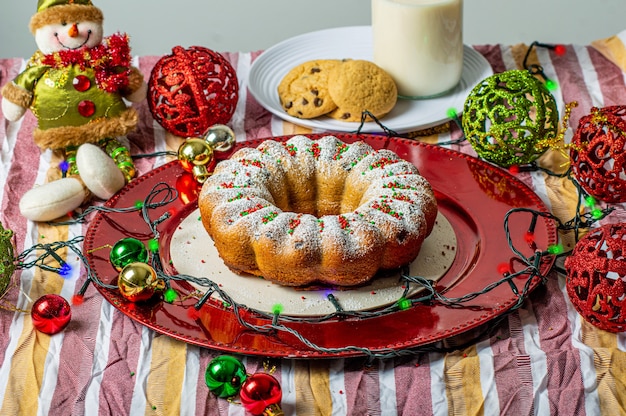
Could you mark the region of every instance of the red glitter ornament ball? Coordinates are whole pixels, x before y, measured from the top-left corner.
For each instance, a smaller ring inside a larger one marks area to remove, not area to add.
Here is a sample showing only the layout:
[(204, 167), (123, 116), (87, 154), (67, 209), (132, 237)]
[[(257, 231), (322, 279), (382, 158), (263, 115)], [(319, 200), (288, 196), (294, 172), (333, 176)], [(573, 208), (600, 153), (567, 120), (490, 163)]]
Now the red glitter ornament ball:
[(582, 188), (589, 194), (600, 200), (612, 203), (626, 202), (626, 119), (626, 106), (612, 106), (601, 108), (592, 107), (591, 113), (580, 119), (578, 128), (571, 141), (570, 160), (572, 170), (576, 179)]
[(71, 308), (69, 303), (66, 299), (59, 295), (53, 294), (46, 294), (39, 298), (33, 305), (31, 311), (32, 322), (34, 327), (41, 332), (47, 334), (52, 335), (61, 331), (69, 324), (71, 317)]
[(576, 309), (583, 318), (598, 328), (612, 332), (626, 331), (626, 223), (604, 225), (591, 231), (577, 243), (571, 255), (564, 261), (567, 274), (566, 286), (569, 298)]
[(237, 105), (239, 88), (236, 73), (233, 67), (222, 55), (207, 48), (195, 46), (187, 49), (178, 46), (172, 49), (172, 54), (164, 56), (158, 61), (152, 70), (148, 86), (148, 105), (153, 116), (164, 129), (173, 134), (185, 138), (203, 136), (213, 124), (226, 124), (231, 118)]

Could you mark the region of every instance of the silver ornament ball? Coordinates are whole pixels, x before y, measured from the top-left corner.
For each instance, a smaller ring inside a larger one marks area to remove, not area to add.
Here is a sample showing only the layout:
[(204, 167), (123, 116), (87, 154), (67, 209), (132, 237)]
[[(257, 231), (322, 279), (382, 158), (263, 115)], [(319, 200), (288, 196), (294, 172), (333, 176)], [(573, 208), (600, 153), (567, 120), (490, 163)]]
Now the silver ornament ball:
[(214, 151), (221, 152), (226, 152), (232, 149), (235, 144), (236, 139), (234, 131), (229, 127), (225, 125), (221, 124), (217, 124), (210, 127), (205, 135), (204, 140), (211, 146)]

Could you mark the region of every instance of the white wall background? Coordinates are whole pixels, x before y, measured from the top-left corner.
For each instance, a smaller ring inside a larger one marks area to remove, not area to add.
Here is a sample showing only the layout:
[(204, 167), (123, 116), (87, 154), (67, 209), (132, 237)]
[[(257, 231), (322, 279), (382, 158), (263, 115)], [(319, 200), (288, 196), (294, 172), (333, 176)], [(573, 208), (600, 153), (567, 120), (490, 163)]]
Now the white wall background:
[[(169, 53), (173, 46), (204, 46), (217, 51), (252, 51), (264, 49), (291, 36), (330, 27), (370, 24), (370, 0), (158, 0), (94, 0), (94, 4), (104, 11), (106, 36), (118, 31), (129, 33), (134, 55), (161, 55)], [(546, 42), (583, 44), (618, 33), (626, 28), (626, 0), (464, 0), (464, 37), (467, 44), (517, 43)], [(37, 6), (37, 0), (1, 0), (0, 25), (0, 58), (17, 57), (29, 57), (36, 48), (33, 38), (28, 29), (28, 23)]]

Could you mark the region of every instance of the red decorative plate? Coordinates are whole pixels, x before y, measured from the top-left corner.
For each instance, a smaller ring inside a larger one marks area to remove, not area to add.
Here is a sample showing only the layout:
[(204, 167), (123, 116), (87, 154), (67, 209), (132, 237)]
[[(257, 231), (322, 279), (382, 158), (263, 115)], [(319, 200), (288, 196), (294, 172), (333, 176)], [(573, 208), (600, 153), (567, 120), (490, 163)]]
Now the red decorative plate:
[[(361, 355), (365, 353), (382, 354), (432, 345), (454, 345), (515, 305), (518, 300), (508, 284), (503, 284), (458, 307), (418, 304), (406, 310), (364, 318), (334, 318), (318, 322), (310, 320), (280, 322), (319, 348), (309, 347), (290, 332), (282, 331), (263, 333), (243, 327), (233, 312), (218, 300), (209, 299), (198, 312), (192, 308), (198, 299), (192, 297), (169, 304), (158, 298), (146, 303), (130, 303), (116, 291), (95, 285), (102, 295), (120, 311), (132, 319), (158, 332), (189, 343), (231, 353), (277, 357), (320, 358)], [(432, 185), (436, 193), (440, 211), (455, 229), (457, 244), (456, 258), (449, 270), (437, 283), (437, 290), (452, 298), (481, 291), (487, 286), (502, 279), (497, 267), (503, 263), (516, 264), (516, 256), (509, 247), (503, 224), (505, 216), (512, 208), (526, 208), (537, 211), (548, 212), (541, 200), (530, 188), (504, 170), (458, 152), (410, 140), (369, 135), (335, 134), (339, 139), (348, 142), (363, 140), (377, 149), (387, 148), (415, 164)], [(150, 211), (151, 220), (158, 219), (166, 210), (174, 215), (158, 225), (161, 261), (167, 273), (175, 272), (168, 265), (170, 240), (179, 223), (197, 207), (194, 194), (179, 185), (185, 174), (177, 162), (172, 162), (139, 177), (105, 204), (111, 208), (129, 208), (145, 198), (158, 183), (165, 183), (182, 191), (180, 197), (170, 204)], [(107, 244), (112, 245), (126, 236), (146, 240), (154, 237), (140, 212), (100, 212), (93, 218), (83, 246), (90, 266), (100, 280), (109, 284), (116, 284), (117, 272), (109, 262), (107, 250), (95, 250)], [(532, 214), (524, 212), (509, 216), (510, 237), (516, 249), (528, 258), (537, 250), (545, 250), (557, 241), (556, 227), (553, 221), (539, 216), (534, 233), (534, 245), (525, 241)], [(266, 325), (272, 322), (250, 310), (239, 310), (241, 318), (254, 325)], [(183, 297), (193, 291), (191, 284), (174, 281), (172, 285)], [(554, 262), (552, 255), (543, 258), (539, 268), (542, 274), (548, 273)], [(520, 290), (529, 277), (524, 275), (513, 279)], [(541, 282), (536, 276), (531, 283), (531, 290)], [(262, 141), (258, 140), (245, 145), (256, 146)], [(317, 139), (323, 135), (310, 135)], [(288, 140), (281, 137), (274, 140)]]

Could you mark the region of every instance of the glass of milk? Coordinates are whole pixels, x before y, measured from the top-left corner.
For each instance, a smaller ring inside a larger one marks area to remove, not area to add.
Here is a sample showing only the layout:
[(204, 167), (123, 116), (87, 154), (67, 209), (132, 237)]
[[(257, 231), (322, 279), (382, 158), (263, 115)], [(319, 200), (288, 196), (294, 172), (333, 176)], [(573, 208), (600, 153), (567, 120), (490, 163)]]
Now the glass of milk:
[(463, 64), (462, 8), (464, 0), (371, 0), (373, 40), (373, 62), (390, 74), (396, 83), (401, 98), (417, 99), (441, 96), (454, 89), (461, 79)]

